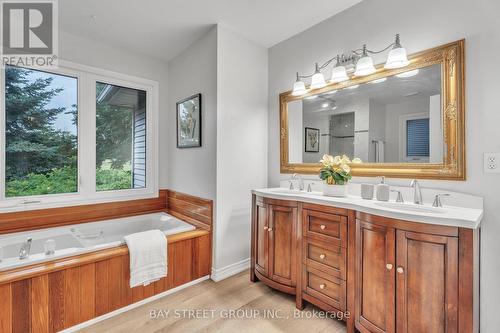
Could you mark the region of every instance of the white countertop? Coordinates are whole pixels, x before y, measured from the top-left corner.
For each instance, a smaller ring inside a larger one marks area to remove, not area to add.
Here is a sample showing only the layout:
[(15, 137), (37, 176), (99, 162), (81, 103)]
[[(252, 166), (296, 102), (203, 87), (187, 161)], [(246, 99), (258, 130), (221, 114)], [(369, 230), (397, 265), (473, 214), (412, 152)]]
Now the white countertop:
[[(477, 208), (467, 208), (455, 206), (443, 205), (442, 209), (438, 208), (434, 208), (427, 202), (422, 208), (430, 211), (418, 211), (422, 206), (409, 203), (402, 204), (402, 209), (380, 206), (388, 203), (375, 200), (367, 200), (355, 195), (349, 195), (346, 197), (331, 197), (325, 196), (320, 192), (290, 191), (284, 188), (267, 188), (251, 190), (253, 194), (275, 199), (290, 200), (326, 205), (349, 209), (380, 216), (410, 221), (432, 224), (458, 227), (475, 229), (479, 227), (483, 216), (483, 209)], [(398, 207), (398, 204), (391, 200), (389, 205)], [(414, 208), (415, 211), (405, 210)]]

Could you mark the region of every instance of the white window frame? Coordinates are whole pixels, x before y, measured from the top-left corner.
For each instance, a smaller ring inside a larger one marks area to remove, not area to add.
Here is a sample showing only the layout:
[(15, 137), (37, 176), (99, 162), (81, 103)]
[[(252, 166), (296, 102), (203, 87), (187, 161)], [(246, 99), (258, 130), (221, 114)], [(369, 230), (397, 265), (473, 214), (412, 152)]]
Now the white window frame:
[(409, 120), (426, 119), (430, 119), (430, 115), (426, 111), (421, 113), (417, 113), (404, 115), (399, 116), (399, 161), (403, 163), (429, 163), (429, 157), (417, 156), (407, 156), (407, 121)]
[[(5, 196), (5, 115), (5, 68), (0, 71), (0, 212), (27, 210), (119, 201), (158, 197), (158, 115), (159, 111), (158, 96), (159, 87), (158, 82), (151, 80), (61, 60), (60, 59), (58, 68), (49, 70), (25, 67), (29, 69), (40, 70), (50, 73), (74, 77), (78, 79), (77, 87), (78, 119), (77, 137), (78, 147), (78, 191), (73, 193), (66, 193), (17, 197), (9, 198)], [(96, 191), (96, 103), (95, 88), (98, 81), (128, 88), (146, 91), (146, 186), (142, 188), (104, 191)]]

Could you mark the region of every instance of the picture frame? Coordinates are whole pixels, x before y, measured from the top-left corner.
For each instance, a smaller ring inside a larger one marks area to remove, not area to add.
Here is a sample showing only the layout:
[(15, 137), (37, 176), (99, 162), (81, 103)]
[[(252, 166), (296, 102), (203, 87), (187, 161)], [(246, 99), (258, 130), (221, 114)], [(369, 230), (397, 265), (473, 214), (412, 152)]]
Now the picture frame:
[(305, 127), (305, 152), (315, 152), (315, 153), (319, 152), (319, 145), (320, 133), (319, 129), (315, 128)]
[(202, 119), (201, 115), (202, 109), (202, 95), (199, 93), (181, 100), (176, 103), (176, 124), (177, 148), (193, 148), (202, 146)]

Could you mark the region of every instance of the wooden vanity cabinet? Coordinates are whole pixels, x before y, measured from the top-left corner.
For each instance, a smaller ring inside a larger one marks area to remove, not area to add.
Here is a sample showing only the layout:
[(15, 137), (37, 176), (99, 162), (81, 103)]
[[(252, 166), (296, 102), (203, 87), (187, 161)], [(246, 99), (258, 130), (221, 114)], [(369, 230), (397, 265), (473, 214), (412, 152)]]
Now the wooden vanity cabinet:
[[(472, 332), (470, 320), (472, 313), (462, 313), (462, 322), (463, 326), (459, 326), (459, 288), (473, 288), (466, 282), (470, 272), (464, 272), (464, 285), (459, 286), (459, 228), (419, 224), (389, 219), (358, 213), (356, 221), (356, 255), (355, 318), (356, 328), (362, 332), (378, 333), (449, 332)], [(461, 302), (472, 302), (472, 299), (462, 299)], [(469, 258), (464, 258), (464, 265)]]
[(378, 216), (357, 211), (316, 204), (272, 199), (253, 195), (251, 281), (259, 280), (271, 287), (295, 295), (297, 308), (302, 309), (304, 300), (326, 311), (345, 312), (348, 333), (360, 332), (365, 333), (426, 333), (430, 332), (465, 333), (478, 332), (478, 310), (477, 303), (479, 230), (406, 221)]
[(254, 201), (252, 225), (252, 265), (255, 269), (252, 269), (252, 280), (256, 280), (257, 278), (273, 287), (288, 293), (295, 294), (295, 288), (297, 281), (296, 275), (297, 269), (296, 265), (297, 251), (297, 203), (279, 200), (255, 197)]

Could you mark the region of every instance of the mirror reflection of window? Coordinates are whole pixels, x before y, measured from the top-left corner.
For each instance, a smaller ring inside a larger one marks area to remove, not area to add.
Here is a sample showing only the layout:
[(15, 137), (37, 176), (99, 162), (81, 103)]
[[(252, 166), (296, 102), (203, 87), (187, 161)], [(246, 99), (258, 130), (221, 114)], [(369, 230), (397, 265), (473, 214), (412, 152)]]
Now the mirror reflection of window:
[[(289, 163), (317, 163), (324, 153), (334, 155), (345, 154), (351, 157), (360, 157), (364, 162), (379, 163), (443, 163), (443, 139), (441, 97), (441, 65), (437, 64), (415, 70), (411, 70), (397, 75), (342, 89), (325, 92), (288, 103), (289, 137)], [(319, 152), (305, 151), (305, 127), (319, 129), (320, 135)]]

